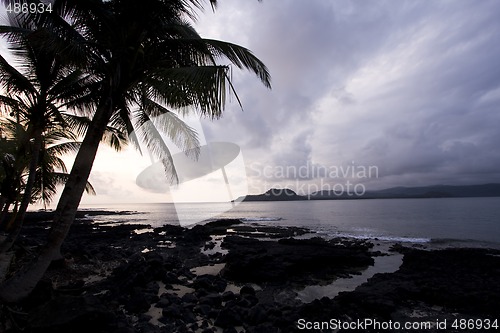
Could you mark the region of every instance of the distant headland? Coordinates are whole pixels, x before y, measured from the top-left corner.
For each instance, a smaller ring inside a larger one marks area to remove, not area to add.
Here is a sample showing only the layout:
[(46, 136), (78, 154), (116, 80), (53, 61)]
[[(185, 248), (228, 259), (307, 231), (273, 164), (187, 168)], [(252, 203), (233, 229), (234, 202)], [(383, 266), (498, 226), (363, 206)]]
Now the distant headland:
[(237, 201), (287, 201), (310, 200), (345, 200), (368, 199), (389, 199), (412, 198), (454, 198), (477, 197), (500, 197), (500, 184), (494, 183), (489, 184), (457, 186), (449, 185), (437, 185), (421, 187), (396, 187), (374, 191), (367, 191), (362, 194), (358, 194), (346, 192), (326, 191), (319, 191), (311, 193), (308, 195), (300, 195), (290, 189), (285, 188), (281, 189), (273, 188), (264, 193), (256, 195), (249, 195), (237, 199)]

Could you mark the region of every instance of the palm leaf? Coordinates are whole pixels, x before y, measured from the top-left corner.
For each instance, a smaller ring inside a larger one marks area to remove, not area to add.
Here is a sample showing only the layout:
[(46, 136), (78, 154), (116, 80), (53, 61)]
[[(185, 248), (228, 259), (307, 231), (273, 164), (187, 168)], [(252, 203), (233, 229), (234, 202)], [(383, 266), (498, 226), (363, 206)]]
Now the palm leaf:
[[(107, 126), (101, 141), (106, 144), (118, 151), (122, 149), (127, 143), (127, 138), (125, 134), (122, 129), (113, 127), (111, 126)], [(62, 113), (62, 115), (69, 128), (76, 132), (77, 136), (84, 136), (87, 130), (91, 124), (91, 119), (87, 117), (83, 116), (79, 116), (66, 113)]]
[(56, 156), (61, 156), (70, 153), (77, 153), (81, 145), (81, 142), (73, 141), (68, 141), (70, 142), (66, 142), (53, 145), (50, 147), (46, 149), (48, 154)]
[[(32, 195), (32, 201), (37, 203), (37, 201), (41, 202), (46, 206), (51, 202), (55, 196), (57, 192), (57, 186), (63, 186), (67, 181), (69, 177), (69, 174), (62, 172), (50, 172), (38, 177), (37, 178), (37, 185)], [(91, 183), (87, 181), (85, 187), (85, 192), (90, 195), (96, 195), (96, 192), (94, 188)]]
[(240, 69), (245, 68), (254, 72), (258, 76), (261, 81), (267, 88), (271, 88), (271, 80), (269, 71), (262, 61), (257, 58), (250, 50), (232, 43), (209, 39), (203, 39), (202, 41), (211, 49), (211, 53), (216, 57), (225, 57)]
[[(189, 126), (174, 113), (163, 106), (147, 98), (143, 100), (142, 109), (137, 112), (137, 118), (139, 122), (139, 126), (142, 126), (146, 121), (150, 121), (151, 118), (155, 126), (160, 132), (165, 133), (172, 142), (183, 151), (189, 152), (197, 157), (199, 153), (199, 142), (197, 133), (193, 128)], [(148, 117), (144, 117), (144, 115), (148, 115)]]
[(37, 91), (29, 79), (22, 74), (16, 69), (8, 63), (2, 55), (0, 55), (0, 83), (2, 87), (9, 91), (13, 93), (20, 94), (27, 94), (36, 95)]
[(140, 116), (141, 117), (140, 121), (141, 125), (137, 127), (135, 132), (138, 138), (143, 142), (144, 142), (149, 151), (163, 164), (165, 175), (168, 180), (171, 184), (176, 184), (179, 180), (170, 150), (161, 135), (149, 116), (145, 113), (141, 113)]
[(144, 80), (150, 86), (152, 99), (157, 100), (163, 104), (169, 105), (174, 108), (196, 107), (203, 115), (214, 119), (220, 117), (225, 106), (227, 76), (228, 66), (203, 66), (201, 67), (194, 67), (172, 68), (157, 70)]

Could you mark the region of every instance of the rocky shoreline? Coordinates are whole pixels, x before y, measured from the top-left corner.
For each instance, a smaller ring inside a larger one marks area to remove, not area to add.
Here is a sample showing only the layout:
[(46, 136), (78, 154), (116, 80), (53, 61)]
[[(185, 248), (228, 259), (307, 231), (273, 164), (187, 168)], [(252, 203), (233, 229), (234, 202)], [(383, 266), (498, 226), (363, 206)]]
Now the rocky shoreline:
[[(111, 332), (115, 333), (148, 332), (260, 332), (348, 332), (347, 324), (368, 320), (380, 326), (362, 326), (360, 331), (371, 332), (387, 331), (402, 332), (406, 330), (388, 324), (417, 322), (433, 324), (425, 332), (444, 331), (440, 325), (446, 324), (446, 332), (463, 332), (460, 326), (452, 327), (453, 323), (465, 320), (500, 320), (500, 250), (460, 248), (437, 250), (427, 250), (394, 245), (391, 252), (381, 251), (372, 242), (342, 238), (327, 240), (317, 237), (304, 228), (262, 226), (234, 220), (220, 220), (188, 229), (170, 225), (153, 229), (146, 225), (118, 224), (94, 224), (91, 220), (92, 213), (85, 212), (86, 219), (75, 222), (62, 250), (65, 259), (53, 264), (33, 294), (21, 304), (3, 304), (0, 310), (0, 332)], [(360, 275), (380, 257), (397, 253), (404, 255), (402, 263), (397, 271), (375, 275), (352, 291), (342, 292), (335, 298), (325, 297), (304, 304), (298, 297), (297, 291), (313, 285), (329, 285), (338, 280)], [(20, 265), (34, 254), (48, 231), (47, 215), (31, 218), (16, 249), (16, 262)], [(483, 331), (477, 325), (467, 331)]]

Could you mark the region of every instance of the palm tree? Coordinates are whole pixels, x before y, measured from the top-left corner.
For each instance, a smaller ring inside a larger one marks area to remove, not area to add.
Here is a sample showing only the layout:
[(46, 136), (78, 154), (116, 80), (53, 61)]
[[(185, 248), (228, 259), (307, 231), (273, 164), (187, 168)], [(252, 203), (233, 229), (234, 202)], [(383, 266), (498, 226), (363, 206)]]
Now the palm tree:
[[(9, 32), (8, 36), (15, 58), (21, 65), (17, 68), (9, 63), (4, 57), (0, 55), (0, 85), (7, 93), (0, 95), (1, 111), (16, 117), (18, 125), (26, 127), (25, 136), (21, 142), (15, 161), (21, 160), (29, 155), (27, 178), (24, 184), (24, 193), (20, 202), (15, 221), (16, 230), (20, 228), (31, 200), (43, 144), (44, 132), (56, 128), (61, 128), (66, 124), (60, 113), (60, 106), (78, 95), (77, 90), (83, 95), (85, 78), (68, 62), (59, 61), (60, 55), (54, 52), (47, 52), (44, 47), (44, 43), (49, 39), (51, 33), (46, 29), (37, 27), (35, 22), (26, 20), (10, 15), (11, 31), (0, 29), (2, 33)], [(22, 161), (17, 163), (16, 170), (21, 170)]]
[[(16, 218), (18, 211), (8, 223), (4, 220), (7, 210), (12, 203), (25, 196), (20, 194), (25, 188), (26, 179), (29, 178), (28, 170), (32, 161), (30, 149), (22, 149), (29, 146), (30, 137), (26, 128), (16, 121), (6, 119), (0, 121), (4, 133), (3, 144), (5, 148), (2, 170), (6, 177), (0, 178), (0, 193), (6, 198), (0, 221), (3, 229), (11, 232), (10, 236), (0, 245), (0, 253), (7, 250), (17, 238), (22, 226), (22, 221)], [(76, 135), (66, 127), (57, 128), (53, 126), (43, 132), (42, 145), (39, 153), (40, 157), (36, 170), (35, 182), (30, 195), (30, 204), (40, 201), (47, 205), (56, 193), (57, 185), (63, 185), (68, 177), (66, 166), (60, 157), (65, 154), (77, 152), (80, 145), (76, 140)], [(87, 182), (86, 193), (95, 194), (95, 190), (91, 184)]]
[[(81, 142), (73, 141), (59, 142), (63, 140), (75, 140), (76, 136), (66, 128), (57, 129), (53, 127), (43, 133), (42, 144), (39, 154), (40, 158), (35, 173), (35, 180), (31, 192), (27, 193), (26, 181), (29, 177), (28, 171), (32, 161), (29, 150), (18, 148), (29, 146), (29, 135), (26, 129), (20, 124), (11, 120), (1, 120), (0, 124), (7, 134), (5, 141), (7, 147), (12, 146), (11, 153), (5, 155), (4, 163), (2, 168), (7, 176), (0, 181), (1, 186), (0, 191), (6, 199), (0, 215), (0, 227), (9, 233), (0, 243), (0, 253), (8, 251), (17, 239), (22, 229), (24, 219), (18, 219), (20, 211), (15, 208), (11, 217), (6, 219), (9, 207), (13, 202), (17, 208), (18, 201), (23, 200), (28, 195), (30, 196), (29, 203), (40, 201), (47, 205), (56, 193), (57, 186), (63, 185), (69, 176), (64, 162), (60, 157), (65, 154), (77, 151)], [(88, 194), (95, 195), (95, 191), (92, 185), (87, 181), (85, 190)]]
[[(219, 63), (224, 59), (239, 68), (245, 68), (254, 72), (266, 86), (270, 88), (270, 77), (265, 65), (248, 50), (234, 44), (201, 38), (187, 20), (194, 17), (194, 10), (202, 5), (196, 0), (148, 0), (139, 2), (134, 0), (88, 1), (66, 0), (55, 0), (54, 5), (55, 12), (69, 24), (56, 26), (60, 31), (72, 25), (73, 30), (63, 34), (82, 41), (82, 49), (88, 53), (87, 68), (95, 80), (90, 95), (84, 96), (70, 105), (75, 108), (92, 107), (92, 120), (78, 153), (57, 207), (55, 216), (47, 244), (34, 262), (2, 285), (0, 295), (3, 300), (12, 302), (27, 296), (41, 278), (53, 258), (57, 255), (74, 219), (104, 131), (108, 124), (119, 125), (130, 130), (136, 125), (140, 128), (152, 117), (171, 113), (175, 110), (186, 114), (190, 108), (196, 109), (200, 115), (215, 119), (221, 117), (225, 104), (227, 90), (235, 92), (229, 77), (230, 66)], [(146, 143), (169, 164), (169, 152), (154, 138)], [(190, 148), (193, 141), (183, 142)], [(158, 124), (168, 130), (169, 124)]]
[[(57, 187), (65, 184), (69, 176), (68, 171), (61, 157), (63, 155), (77, 152), (81, 143), (77, 141), (66, 141), (61, 143), (61, 134), (67, 134), (63, 132), (52, 131), (44, 135), (44, 149), (41, 150), (39, 165), (37, 169), (35, 185), (32, 194), (32, 202), (42, 202), (45, 208), (51, 203), (57, 192)], [(92, 185), (88, 181), (85, 190), (86, 194), (94, 195), (96, 194)], [(76, 139), (76, 136), (71, 138)]]
[[(21, 229), (28, 206), (36, 195), (41, 195), (42, 200), (50, 199), (54, 194), (56, 184), (60, 184), (69, 178), (63, 173), (55, 173), (50, 163), (57, 163), (64, 171), (64, 166), (51, 151), (61, 153), (71, 150), (75, 152), (80, 144), (75, 142), (76, 136), (70, 131), (73, 127), (80, 135), (85, 130), (89, 119), (62, 113), (62, 109), (78, 98), (88, 95), (92, 77), (88, 74), (84, 75), (81, 69), (74, 66), (82, 61), (82, 57), (66, 44), (60, 50), (51, 45), (57, 45), (61, 37), (46, 27), (42, 21), (20, 15), (10, 15), (10, 26), (0, 27), (0, 33), (6, 35), (18, 66), (12, 65), (0, 54), (0, 85), (7, 93), (0, 95), (0, 112), (16, 117), (15, 129), (11, 134), (18, 146), (15, 156), (15, 162), (12, 167), (17, 176), (26, 175), (26, 177), (11, 178), (19, 183), (11, 181), (3, 187), (11, 190), (9, 198), (4, 196), (3, 218), (12, 202), (19, 201), (12, 196), (17, 188), (17, 193), (24, 192), (15, 213), (14, 230), (0, 248), (6, 251), (6, 246), (14, 242)], [(118, 151), (124, 143), (125, 138), (120, 130), (107, 127), (105, 137)], [(73, 140), (50, 148), (47, 139), (54, 144), (54, 139)], [(85, 189), (91, 192), (93, 191), (86, 182)], [(8, 168), (8, 161), (4, 159), (4, 165)]]

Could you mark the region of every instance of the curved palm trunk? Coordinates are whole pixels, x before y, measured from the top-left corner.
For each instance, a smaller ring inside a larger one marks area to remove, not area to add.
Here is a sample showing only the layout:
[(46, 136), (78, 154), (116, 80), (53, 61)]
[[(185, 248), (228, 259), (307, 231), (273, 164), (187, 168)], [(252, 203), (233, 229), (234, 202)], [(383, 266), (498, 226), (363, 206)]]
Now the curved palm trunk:
[(15, 242), (21, 231), (27, 209), (31, 201), (32, 193), (34, 187), (36, 176), (36, 170), (38, 165), (42, 143), (42, 130), (40, 129), (35, 131), (32, 152), (32, 157), (30, 161), (29, 172), (22, 200), (15, 218), (13, 226), (13, 230), (10, 230), (9, 234), (5, 240), (0, 246), (0, 253), (7, 252)]
[(98, 109), (87, 132), (76, 157), (68, 180), (63, 191), (57, 207), (51, 230), (47, 242), (36, 259), (24, 267), (11, 278), (5, 282), (0, 287), (0, 299), (6, 302), (17, 302), (28, 296), (42, 278), (53, 259), (57, 258), (60, 252), (60, 248), (73, 222), (90, 173), (101, 140), (107, 124), (112, 114), (112, 104), (108, 101)]

